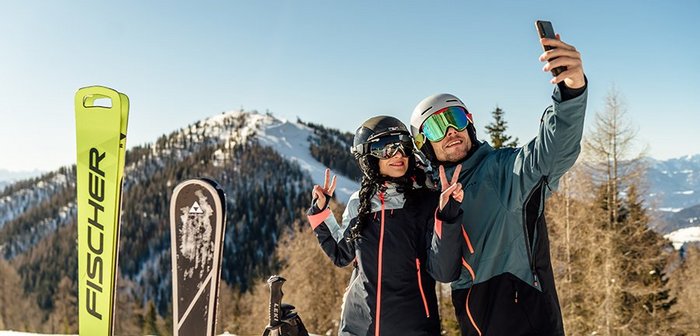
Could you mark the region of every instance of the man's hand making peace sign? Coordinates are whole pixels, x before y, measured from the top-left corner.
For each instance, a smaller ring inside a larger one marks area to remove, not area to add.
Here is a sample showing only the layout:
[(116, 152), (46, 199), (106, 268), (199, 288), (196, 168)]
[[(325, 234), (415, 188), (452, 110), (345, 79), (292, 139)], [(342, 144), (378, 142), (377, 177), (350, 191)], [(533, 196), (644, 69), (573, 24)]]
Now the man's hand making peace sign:
[(448, 182), (444, 168), (441, 164), (439, 167), (439, 176), (441, 184), (441, 192), (439, 206), (440, 210), (443, 210), (445, 206), (448, 202), (450, 197), (453, 197), (457, 202), (461, 204), (464, 194), (461, 183), (457, 182), (459, 177), (459, 174), (461, 170), (461, 165), (457, 165), (452, 177), (450, 181)]

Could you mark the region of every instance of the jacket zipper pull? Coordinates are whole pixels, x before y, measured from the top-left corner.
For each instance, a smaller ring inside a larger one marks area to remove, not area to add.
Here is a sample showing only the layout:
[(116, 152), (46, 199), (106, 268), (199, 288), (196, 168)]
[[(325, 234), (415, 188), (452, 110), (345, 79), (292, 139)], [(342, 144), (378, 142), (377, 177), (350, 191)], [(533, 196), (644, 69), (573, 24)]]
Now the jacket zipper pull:
[(535, 287), (539, 288), (539, 282), (537, 274), (533, 272), (534, 279), (534, 283), (533, 283)]
[(514, 302), (517, 304), (518, 302), (518, 292), (516, 289), (515, 294)]

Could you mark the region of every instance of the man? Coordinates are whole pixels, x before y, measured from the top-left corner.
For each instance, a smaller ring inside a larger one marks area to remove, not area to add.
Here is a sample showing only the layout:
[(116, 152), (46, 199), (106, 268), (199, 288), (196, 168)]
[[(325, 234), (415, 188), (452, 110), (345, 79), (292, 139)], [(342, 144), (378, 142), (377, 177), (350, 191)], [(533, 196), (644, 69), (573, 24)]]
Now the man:
[(547, 230), (544, 218), (544, 199), (557, 186), (559, 178), (575, 163), (580, 150), (587, 96), (587, 85), (580, 56), (574, 47), (561, 41), (557, 39), (542, 39), (541, 44), (556, 48), (542, 53), (540, 60), (546, 63), (544, 72), (563, 65), (568, 69), (552, 79), (556, 86), (552, 95), (553, 105), (547, 108), (542, 117), (538, 135), (523, 147), (494, 149), (486, 142), (478, 142), (472, 117), (461, 100), (450, 94), (441, 94), (428, 97), (418, 104), (411, 117), (411, 130), (417, 145), (433, 163), (446, 165), (449, 177), (457, 166), (462, 166), (459, 176), (464, 192), (462, 207), (464, 211), (463, 231), (464, 247), (460, 279), (452, 283), (452, 298), (462, 335), (564, 335), (563, 324), (552, 271)]

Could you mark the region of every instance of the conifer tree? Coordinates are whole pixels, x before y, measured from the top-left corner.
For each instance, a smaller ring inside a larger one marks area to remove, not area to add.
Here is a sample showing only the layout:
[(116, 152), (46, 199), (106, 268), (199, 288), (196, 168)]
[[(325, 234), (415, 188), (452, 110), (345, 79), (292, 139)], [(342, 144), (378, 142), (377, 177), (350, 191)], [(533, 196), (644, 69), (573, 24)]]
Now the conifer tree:
[(640, 191), (644, 184), (642, 152), (633, 155), (636, 132), (625, 116), (625, 106), (619, 93), (613, 89), (606, 98), (605, 110), (595, 116), (594, 128), (585, 142), (587, 165), (595, 181), (597, 198), (593, 205), (592, 222), (602, 231), (601, 250), (605, 252), (599, 266), (601, 281), (599, 287), (603, 299), (598, 320), (601, 329), (594, 331), (607, 335), (659, 335), (674, 334), (673, 322), (675, 318), (670, 309), (675, 300), (670, 297), (668, 287), (664, 279), (668, 255), (662, 237), (649, 229), (650, 219), (643, 204)]
[(511, 141), (512, 136), (506, 135), (506, 131), (508, 127), (504, 117), (505, 112), (500, 107), (496, 106), (496, 109), (492, 113), (494, 120), (493, 122), (485, 126), (487, 132), (491, 138), (491, 142), (492, 146), (496, 149), (503, 147), (518, 147), (518, 137)]

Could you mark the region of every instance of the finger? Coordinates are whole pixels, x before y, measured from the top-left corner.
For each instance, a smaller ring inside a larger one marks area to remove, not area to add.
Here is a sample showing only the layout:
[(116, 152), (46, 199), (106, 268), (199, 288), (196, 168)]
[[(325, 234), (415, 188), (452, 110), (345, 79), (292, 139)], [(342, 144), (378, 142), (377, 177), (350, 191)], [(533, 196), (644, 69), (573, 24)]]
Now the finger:
[(446, 176), (445, 172), (444, 167), (445, 166), (441, 165), (439, 167), (439, 175), (441, 184), (441, 188), (444, 190), (448, 185)]
[(321, 190), (320, 186), (316, 185), (315, 185), (312, 190), (312, 199), (316, 199), (319, 198), (319, 194), (321, 193), (320, 188)]
[(455, 185), (455, 189), (453, 190), (453, 194), (461, 192), (463, 190), (462, 187), (461, 183), (456, 183)]
[(326, 202), (326, 197), (323, 191), (320, 186), (316, 186), (313, 191), (314, 196), (313, 199), (316, 199), (317, 206), (321, 207), (322, 206), (326, 207), (325, 206)]
[(543, 38), (540, 41), (542, 45), (547, 46), (549, 46), (555, 48), (567, 49), (571, 50), (575, 50), (575, 47), (557, 39)]
[(565, 57), (560, 57), (546, 63), (543, 68), (543, 71), (550, 71), (555, 68), (559, 67), (564, 66), (568, 68), (574, 68), (579, 67), (583, 64), (580, 59)]
[(576, 59), (581, 59), (581, 55), (580, 52), (574, 49), (570, 50), (568, 49), (564, 49), (556, 48), (558, 49), (553, 49), (545, 51), (539, 56), (539, 60), (543, 62), (551, 60), (555, 58), (562, 58), (566, 57)]
[(442, 192), (442, 196), (445, 197), (449, 195), (456, 189), (457, 185), (455, 183), (447, 188)]
[(324, 182), (323, 189), (326, 190), (327, 190), (329, 186), (330, 176), (330, 169), (328, 168), (326, 168), (324, 175)]
[(555, 36), (557, 40), (561, 40), (561, 37), (559, 33), (555, 33)]
[(451, 184), (453, 185), (457, 183), (459, 178), (459, 174), (461, 170), (461, 165), (457, 165), (453, 173), (453, 174), (450, 185)]
[(463, 190), (461, 191), (455, 195), (453, 195), (453, 198), (457, 201), (461, 203), (463, 200), (464, 192)]
[(330, 187), (328, 191), (328, 194), (332, 196), (336, 188), (337, 182), (337, 175), (336, 175), (332, 178)]

